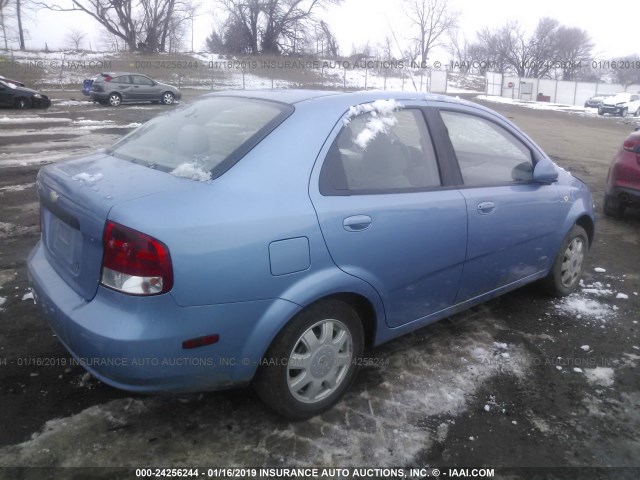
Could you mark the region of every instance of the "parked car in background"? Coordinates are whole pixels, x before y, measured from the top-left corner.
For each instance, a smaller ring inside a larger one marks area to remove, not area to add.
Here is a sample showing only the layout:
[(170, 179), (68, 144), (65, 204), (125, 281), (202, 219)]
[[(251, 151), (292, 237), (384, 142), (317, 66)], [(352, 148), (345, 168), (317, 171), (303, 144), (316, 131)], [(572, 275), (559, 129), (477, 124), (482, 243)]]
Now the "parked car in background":
[(602, 104), (605, 99), (611, 96), (616, 95), (614, 94), (609, 93), (607, 94), (597, 94), (586, 101), (584, 105), (585, 108), (597, 108)]
[(613, 160), (608, 171), (607, 182), (604, 199), (604, 205), (603, 209), (605, 214), (612, 217), (622, 217), (626, 208), (631, 205), (640, 205), (640, 127), (638, 127), (635, 132), (631, 133), (625, 140)]
[(487, 108), (450, 97), (419, 92), (228, 91), (208, 95), (146, 123), (102, 153), (41, 168), (37, 183), (42, 215), (42, 238), (29, 257), (28, 270), (33, 292), (57, 337), (76, 358), (100, 360), (82, 364), (99, 379), (115, 387), (136, 392), (195, 391), (253, 384), (260, 397), (278, 413), (293, 419), (307, 418), (330, 408), (352, 384), (365, 347), (377, 345), (538, 279), (552, 295), (565, 296), (576, 290), (594, 231), (593, 199), (586, 185), (559, 167), (513, 123)]
[(640, 94), (624, 93), (620, 93), (613, 96), (606, 98), (598, 108), (598, 114), (603, 115), (607, 113), (623, 116), (623, 117), (630, 113), (636, 116), (640, 116)]
[(92, 88), (93, 83), (93, 79), (85, 79), (84, 81), (83, 79), (82, 93), (87, 96), (90, 96)]
[(181, 98), (181, 94), (178, 88), (171, 85), (160, 83), (144, 75), (132, 73), (120, 72), (122, 73), (100, 73), (93, 81), (90, 94), (91, 99), (105, 105), (116, 106), (126, 102), (143, 102), (162, 103), (166, 105), (170, 105)]
[(22, 109), (33, 108), (48, 108), (51, 104), (49, 97), (35, 90), (4, 80), (0, 80), (0, 106)]

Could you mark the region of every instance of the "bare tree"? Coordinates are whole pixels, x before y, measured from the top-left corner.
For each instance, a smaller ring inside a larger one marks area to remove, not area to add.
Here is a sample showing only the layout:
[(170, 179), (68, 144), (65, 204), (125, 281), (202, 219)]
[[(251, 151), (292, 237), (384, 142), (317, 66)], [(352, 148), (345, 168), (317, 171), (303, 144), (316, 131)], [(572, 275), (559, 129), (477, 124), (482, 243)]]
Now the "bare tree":
[(3, 38), (4, 44), (4, 48), (8, 50), (8, 31), (7, 22), (10, 17), (9, 8), (10, 0), (0, 0), (0, 27), (2, 31)]
[(573, 28), (562, 26), (557, 33), (558, 62), (562, 75), (562, 80), (577, 80), (583, 71), (583, 64), (586, 65), (592, 56), (593, 45), (587, 32), (578, 28)]
[(100, 24), (111, 34), (123, 40), (129, 49), (134, 51), (137, 47), (137, 41), (142, 29), (142, 17), (138, 7), (138, 0), (71, 0), (71, 2), (60, 5), (47, 2), (37, 2), (38, 6), (54, 11), (62, 12), (75, 11), (80, 11), (85, 13), (90, 16)]
[(343, 0), (216, 0), (228, 14), (228, 25), (233, 26), (236, 32), (229, 32), (229, 26), (223, 37), (233, 38), (243, 41), (237, 44), (233, 50), (240, 50), (244, 39), (248, 39), (248, 49), (251, 54), (263, 53), (268, 54), (278, 54), (283, 51), (294, 50), (305, 31), (311, 31), (315, 11), (330, 4), (338, 3)]
[(635, 83), (640, 84), (640, 69), (636, 68), (629, 68), (629, 66), (636, 66), (640, 60), (640, 55), (637, 54), (628, 56), (616, 58), (612, 60), (611, 64), (616, 63), (616, 66), (622, 68), (612, 68), (610, 72), (616, 82), (627, 86)]
[(326, 51), (328, 56), (335, 59), (338, 55), (338, 46), (337, 41), (326, 22), (320, 21), (319, 23), (323, 33), (323, 39), (326, 45)]
[(77, 29), (71, 29), (67, 35), (66, 38), (68, 45), (76, 50), (79, 50), (82, 43), (88, 34)]
[(465, 37), (460, 38), (460, 34), (459, 29), (457, 27), (449, 29), (448, 38), (449, 39), (447, 48), (452, 60), (460, 72), (464, 73), (468, 73), (472, 66), (470, 62), (468, 50), (469, 49), (469, 45)]
[(419, 47), (420, 59), (422, 64), (426, 64), (430, 52), (434, 48), (440, 45), (449, 31), (457, 25), (459, 13), (450, 9), (447, 0), (405, 0), (408, 7), (408, 17), (412, 25), (417, 31), (417, 36), (412, 38), (415, 44)]

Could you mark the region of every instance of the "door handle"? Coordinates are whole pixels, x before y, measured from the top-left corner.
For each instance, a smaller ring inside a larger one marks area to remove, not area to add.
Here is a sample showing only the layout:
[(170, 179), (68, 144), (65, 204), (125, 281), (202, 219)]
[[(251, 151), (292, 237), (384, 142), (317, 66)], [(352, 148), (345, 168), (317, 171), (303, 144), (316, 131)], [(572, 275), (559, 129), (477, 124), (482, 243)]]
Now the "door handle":
[(488, 202), (482, 202), (478, 204), (477, 209), (478, 213), (481, 214), (488, 214), (492, 212), (495, 208), (495, 203), (486, 201)]
[(356, 232), (365, 230), (371, 226), (372, 220), (371, 216), (365, 215), (354, 215), (356, 216), (351, 216), (344, 219), (343, 224), (344, 229), (351, 232)]

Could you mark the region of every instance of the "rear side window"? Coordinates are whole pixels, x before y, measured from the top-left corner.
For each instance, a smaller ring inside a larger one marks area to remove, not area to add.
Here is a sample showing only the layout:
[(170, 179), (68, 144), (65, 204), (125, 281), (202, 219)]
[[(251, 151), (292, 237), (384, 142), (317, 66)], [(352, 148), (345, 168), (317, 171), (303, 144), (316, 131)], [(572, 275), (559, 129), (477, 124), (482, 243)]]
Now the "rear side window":
[(449, 111), (440, 111), (441, 116), (448, 130), (449, 136), (457, 158), (465, 185), (474, 186), (530, 182), (533, 177), (533, 165), (531, 151), (518, 139), (504, 128), (486, 119), (465, 113)]
[(354, 118), (344, 127), (333, 142), (322, 169), (320, 183), (320, 190), (323, 195), (345, 195), (352, 194), (397, 193), (421, 190), (440, 186), (441, 182), (434, 150), (424, 118), (420, 110), (414, 109), (403, 109), (393, 113), (392, 124), (385, 131), (379, 132), (371, 138), (371, 122), (378, 118), (367, 113)]
[(130, 77), (128, 75), (124, 75), (122, 76), (118, 76), (114, 78), (113, 78), (112, 82), (117, 83), (122, 83), (127, 84), (131, 83)]
[(212, 173), (214, 178), (220, 175), (246, 154), (277, 126), (293, 112), (293, 106), (273, 102), (246, 98), (217, 96), (200, 100), (153, 119), (123, 138), (108, 151), (117, 157), (165, 171), (172, 171), (180, 167)]

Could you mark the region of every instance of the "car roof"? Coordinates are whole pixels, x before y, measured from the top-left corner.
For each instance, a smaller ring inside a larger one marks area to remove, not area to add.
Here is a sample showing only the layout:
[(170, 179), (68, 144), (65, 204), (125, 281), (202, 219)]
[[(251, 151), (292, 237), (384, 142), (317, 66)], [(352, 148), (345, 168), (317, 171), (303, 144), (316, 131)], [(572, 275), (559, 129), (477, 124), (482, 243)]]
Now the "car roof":
[(470, 105), (484, 109), (484, 107), (460, 98), (445, 95), (420, 92), (392, 91), (381, 91), (375, 90), (351, 92), (330, 91), (322, 90), (280, 89), (269, 90), (264, 89), (262, 90), (232, 90), (212, 93), (205, 96), (231, 96), (275, 101), (292, 105), (307, 102), (321, 102), (342, 103), (346, 105), (356, 105), (373, 102), (377, 100), (388, 100), (392, 99), (402, 101), (417, 100), (436, 101), (454, 103), (464, 105)]

